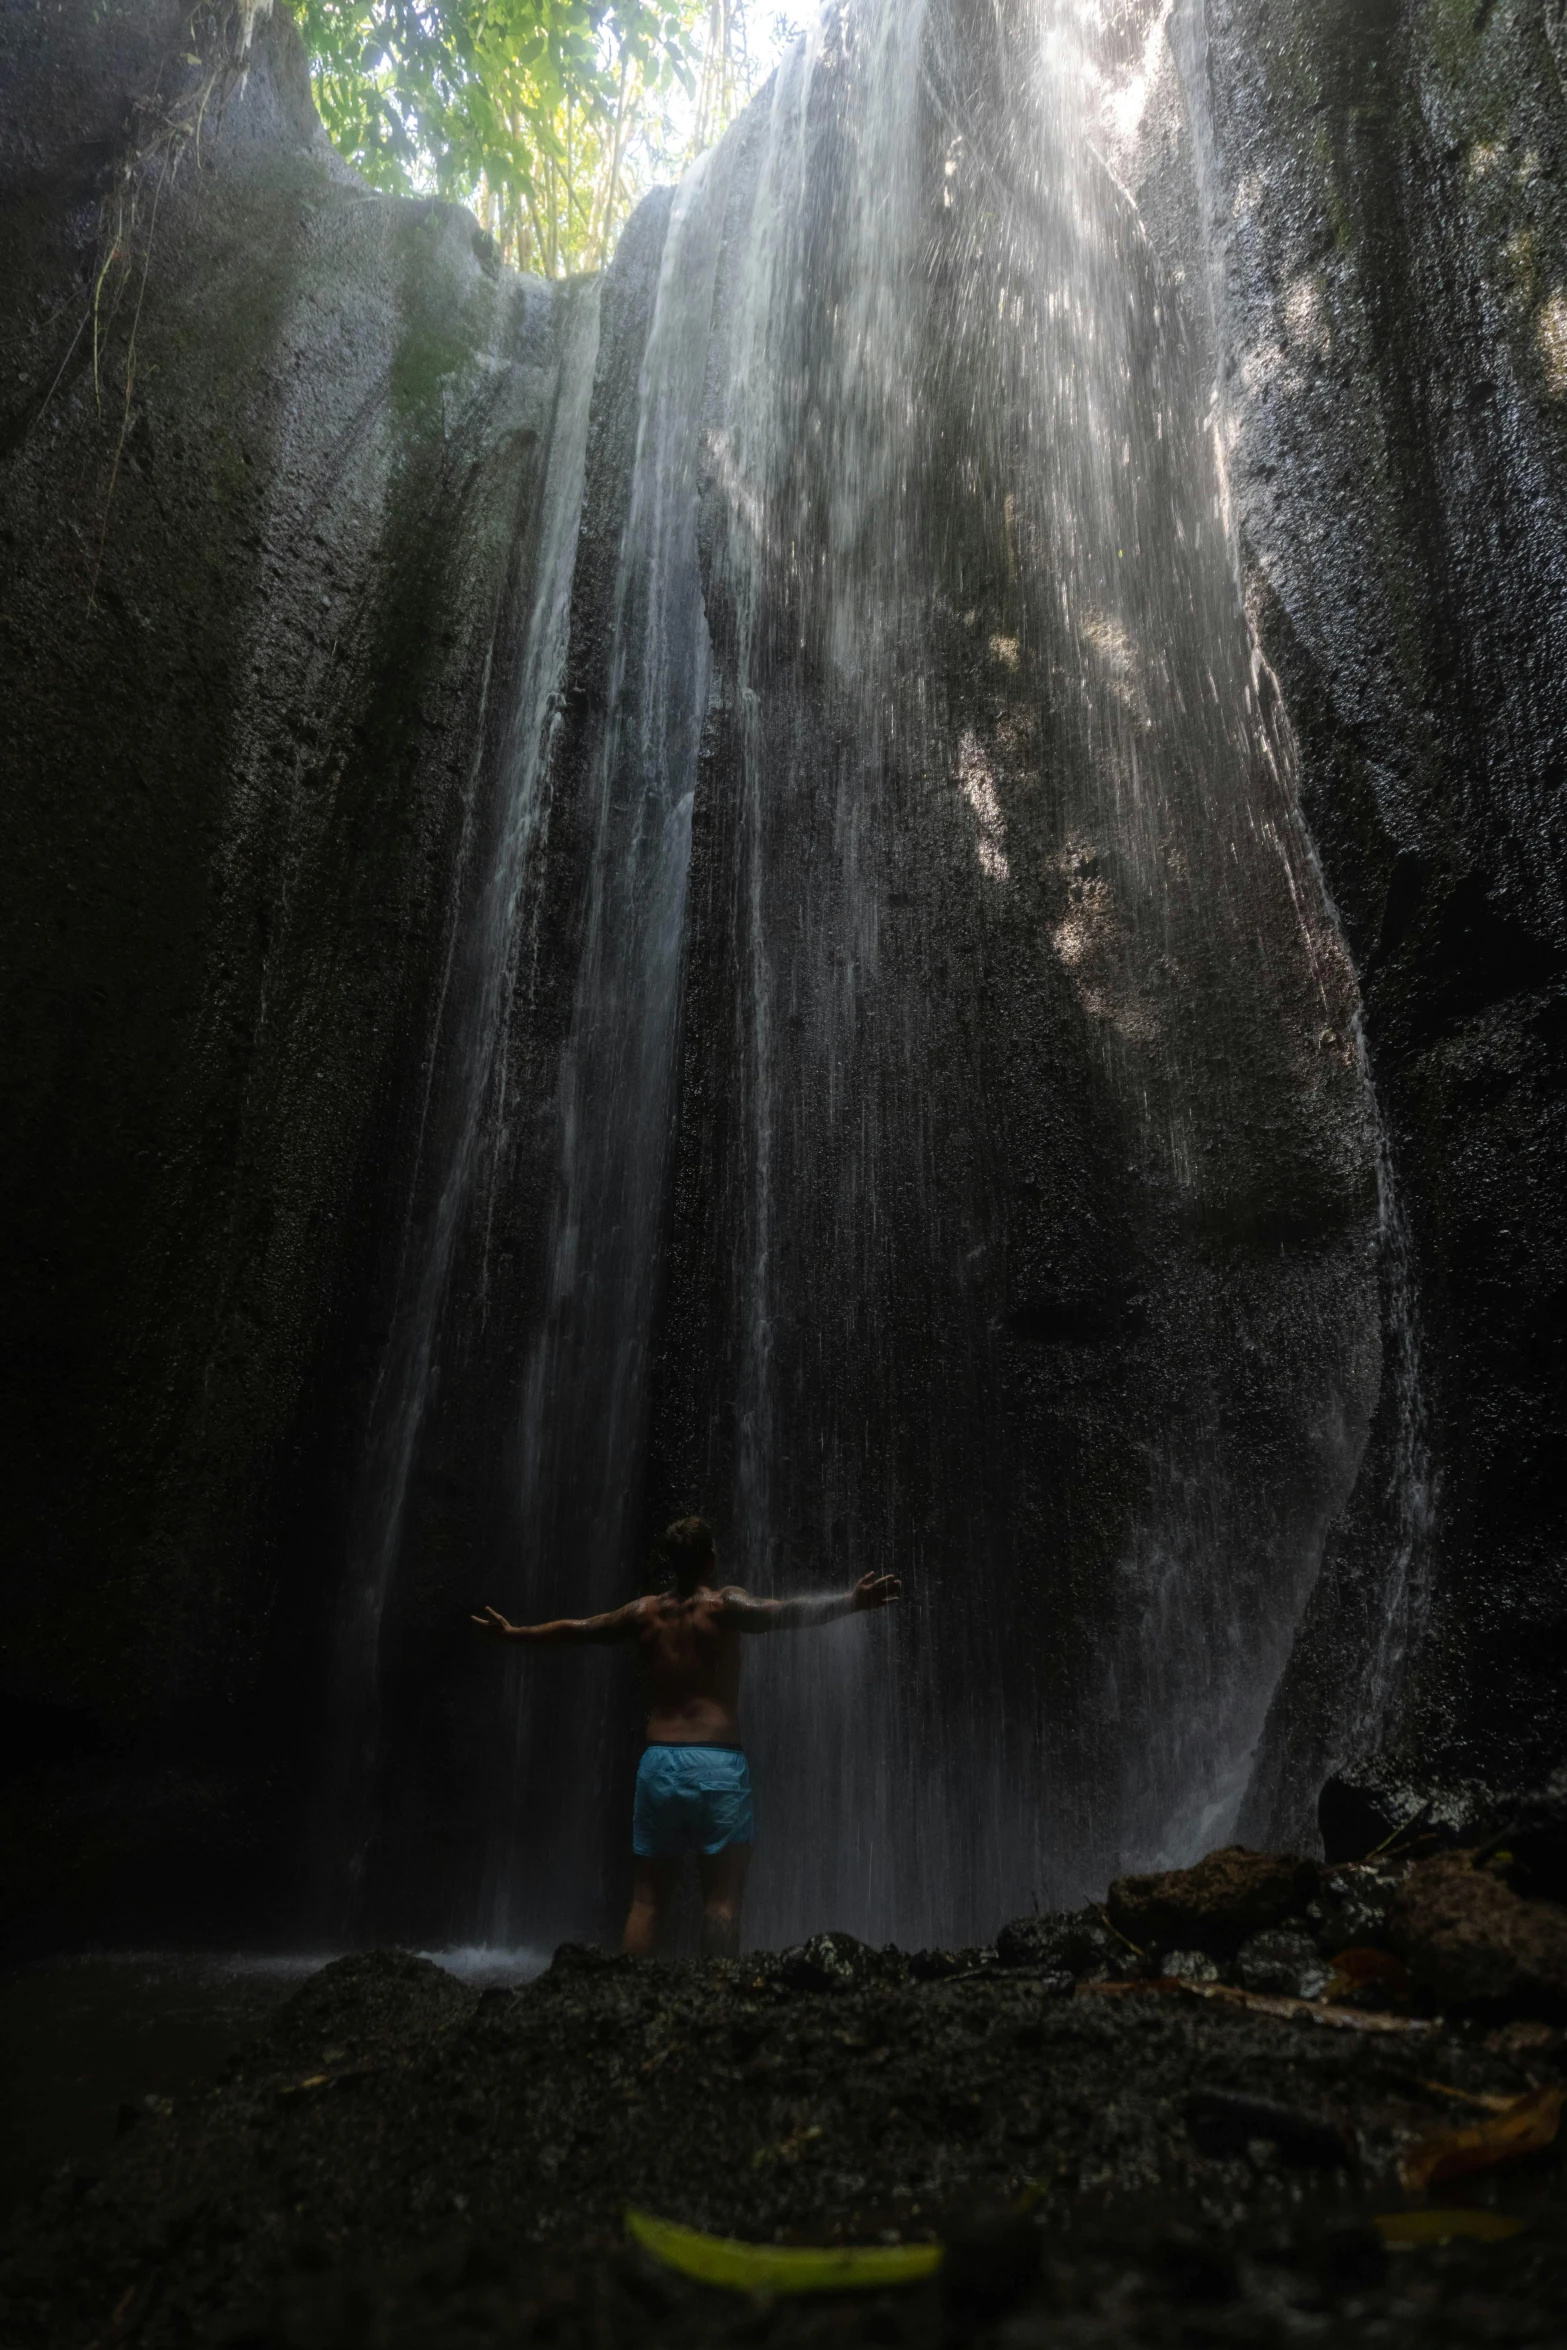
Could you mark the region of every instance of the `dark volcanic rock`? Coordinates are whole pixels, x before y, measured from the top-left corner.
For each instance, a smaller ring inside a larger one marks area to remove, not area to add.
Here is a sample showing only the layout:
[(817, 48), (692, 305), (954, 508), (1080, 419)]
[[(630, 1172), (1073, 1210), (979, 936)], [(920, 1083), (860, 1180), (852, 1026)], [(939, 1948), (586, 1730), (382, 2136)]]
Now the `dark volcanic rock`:
[(1381, 1945), (1385, 1938), (1389, 1913), (1405, 1871), (1400, 1865), (1370, 1863), (1324, 1868), (1319, 1877), (1315, 1897), (1310, 1909), (1322, 1953), (1329, 1957), (1346, 1948)]
[(1223, 1970), (1217, 1960), (1202, 1950), (1174, 1949), (1161, 1953), (1158, 1960), (1158, 1969), (1161, 1976), (1193, 1984), (1218, 1983), (1223, 1979)]
[(871, 1984), (901, 1977), (907, 1965), (901, 1954), (893, 1950), (879, 1951), (843, 1932), (824, 1932), (809, 1938), (804, 1944), (781, 1954), (777, 1962), (779, 1976), (794, 1989), (812, 1991), (862, 1989)]
[(930, 1982), (943, 1981), (992, 1969), (998, 1964), (997, 1953), (993, 1945), (953, 1949), (928, 1949), (910, 1953), (907, 1963), (910, 1975), (914, 1980)]
[(1076, 1978), (1121, 1979), (1148, 1973), (1148, 1962), (1122, 1935), (1114, 1932), (1101, 1914), (1091, 1907), (1076, 1912), (1018, 1919), (1006, 1926), (997, 1937), (997, 1959), (1008, 1968), (1031, 1967)]
[(1250, 1938), (1236, 1954), (1233, 1971), (1235, 1980), (1247, 1990), (1305, 1999), (1319, 1998), (1328, 1985), (1332, 1970), (1311, 1935), (1299, 1929), (1269, 1929)]
[(1562, 1768), (1541, 1787), (1499, 1807), (1504, 1819), (1498, 1835), (1509, 1856), (1509, 1879), (1517, 1891), (1541, 1899), (1567, 1902), (1567, 1767)]
[(1304, 1840), (1323, 1777), (1386, 1731), (1374, 1684), (1403, 1648), (1400, 1746), (1412, 1773), (1515, 1785), (1550, 1768), (1567, 1748), (1567, 1479), (1567, 1185), (1567, 768), (1567, 413), (1552, 335), (1567, 271), (1566, 43), (1557, 0), (1412, 7), (1208, 0), (1197, 67), (1210, 104), (1208, 216), (1216, 255), (1231, 472), (1253, 613), (1300, 738), (1303, 805), (1356, 961), (1398, 1209), (1385, 1234), (1387, 1385), (1353, 1506), (1335, 1532), (1274, 1707), (1238, 1832), (1258, 1844)]
[[(266, 1913), (300, 1874), (302, 1790), (317, 1777), (345, 1516), (418, 1175), (419, 1131), (454, 948), (492, 821), (569, 304), (506, 271), (468, 213), (375, 195), (338, 161), (316, 119), (298, 30), (284, 7), (258, 25), (243, 79), (223, 48), (244, 12), (117, 0), (0, 10), (0, 340), (0, 545), (6, 577), (0, 988), (6, 1006), (4, 1354), (0, 1382), (7, 1579), (0, 1832), (8, 1925), (34, 1939)], [(205, 124), (173, 170), (138, 154), (137, 131), (195, 107), (212, 72)], [(86, 328), (119, 184), (137, 209), (130, 254), (109, 270), (100, 329)], [(127, 266), (143, 298), (115, 294)]]
[(1394, 1755), (1375, 1754), (1345, 1765), (1325, 1781), (1318, 1799), (1318, 1824), (1328, 1862), (1361, 1862), (1386, 1846), (1392, 1849), (1473, 1842), (1496, 1811), (1496, 1799), (1489, 1789), (1475, 1782), (1432, 1782), (1408, 1771)]
[(1198, 1949), (1217, 1957), (1231, 1956), (1253, 1936), (1303, 1916), (1315, 1888), (1318, 1870), (1313, 1862), (1293, 1856), (1254, 1852), (1238, 1846), (1215, 1851), (1191, 1869), (1118, 1879), (1110, 1888), (1107, 1905), (1111, 1922), (1133, 1943), (1150, 1950)]
[(1389, 1936), (1420, 1989), (1444, 2007), (1513, 2009), (1555, 2016), (1567, 2013), (1567, 1908), (1518, 1896), (1490, 1867), (1476, 1866), (1466, 1854), (1453, 1852), (1418, 1864), (1403, 1883), (1389, 1919)]
[[(413, 2043), (427, 2043), (476, 2012), (474, 1995), (448, 1972), (431, 1961), (407, 1952), (386, 1951), (348, 1956), (329, 1965), (307, 1980), (268, 2027), (265, 2046), (279, 2063), (294, 2061), (306, 2070), (314, 2070), (328, 2048), (338, 2047), (342, 2056), (358, 2061), (374, 2053), (383, 2061)], [(480, 2011), (493, 1995), (479, 1993)]]

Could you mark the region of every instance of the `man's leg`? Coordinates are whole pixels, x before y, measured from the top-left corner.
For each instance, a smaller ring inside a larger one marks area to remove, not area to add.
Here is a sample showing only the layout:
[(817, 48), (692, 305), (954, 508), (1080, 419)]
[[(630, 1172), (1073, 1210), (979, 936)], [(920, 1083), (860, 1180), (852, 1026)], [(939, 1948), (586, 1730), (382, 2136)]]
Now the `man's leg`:
[(699, 1863), (703, 1910), (701, 1944), (703, 1956), (735, 1957), (739, 1952), (741, 1911), (745, 1879), (751, 1852), (749, 1843), (724, 1846), (717, 1854), (702, 1856)]
[(676, 1860), (637, 1857), (632, 1900), (623, 1934), (622, 1951), (630, 1955), (651, 1956), (656, 1950), (662, 1917), (667, 1910), (678, 1867)]

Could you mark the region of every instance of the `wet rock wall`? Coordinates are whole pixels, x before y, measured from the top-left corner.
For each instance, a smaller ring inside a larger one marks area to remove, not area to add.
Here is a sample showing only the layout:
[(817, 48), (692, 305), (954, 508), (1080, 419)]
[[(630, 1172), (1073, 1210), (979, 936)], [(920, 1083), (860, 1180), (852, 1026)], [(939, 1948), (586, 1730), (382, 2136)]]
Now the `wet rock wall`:
[[(11, 8), (4, 14), (7, 1278), (5, 1663), (10, 1877), (31, 1933), (278, 1912), (321, 1787), (345, 1562), (364, 1519), (368, 1432), (456, 1114), (443, 1086), (443, 1023), (464, 994), (463, 941), (489, 867), (560, 366), (562, 304), (500, 270), (464, 214), (372, 197), (334, 162), (314, 121), (296, 40), (262, 27), (248, 78), (162, 196), (126, 399), (123, 306), (100, 351), (81, 330), (103, 251), (100, 198), (176, 45), (180, 11)], [(1122, 69), (1147, 68), (1148, 101), (1118, 156), (1159, 266), (1186, 285), (1188, 364), (1218, 376), (1218, 414), (1254, 625), (1302, 751), (1300, 795), (1358, 978), (1400, 1221), (1383, 1216), (1382, 1377), (1358, 1485), (1328, 1555), (1260, 1750), (1246, 1832), (1297, 1835), (1324, 1771), (1353, 1746), (1397, 1733), (1445, 1767), (1524, 1770), (1560, 1746), (1562, 36), (1552, 8), (1311, 9), (1211, 0), (1121, 13)], [(989, 1499), (1056, 1446), (1067, 1482), (1044, 1480), (1017, 1522), (1080, 1549), (1060, 1594), (1086, 1621), (1127, 1460), (1105, 1449), (1128, 1415), (1186, 1406), (1191, 1367), (1152, 1335), (1098, 1382), (1081, 1345), (1148, 1296), (1116, 1284), (1129, 1251), (1170, 1264), (1192, 1245), (1132, 1179), (1136, 1152), (1092, 1083), (1063, 973), (996, 921), (957, 805), (926, 794), (928, 759), (901, 749), (881, 777), (887, 806), (908, 802), (933, 861), (923, 878), (887, 876), (886, 954), (929, 989), (929, 951), (968, 894), (978, 944), (935, 1022), (946, 1034), (943, 1080), (917, 1116), (941, 1130), (921, 1294), (890, 1312), (885, 1284), (911, 1262), (893, 1194), (866, 1294), (883, 1327), (903, 1332), (892, 1379), (902, 1517), (984, 1546)], [(376, 1705), (396, 1730), (376, 1767), (385, 1879), (377, 1920), (434, 1933), (485, 1863), (462, 1806), (475, 1777), (507, 1768), (478, 1661), (457, 1645), (475, 1558), (504, 1564), (517, 1506), (517, 1399), (545, 1294), (552, 1137), (591, 860), (590, 784), (611, 681), (606, 674), (638, 378), (667, 212), (642, 215), (604, 291), (585, 508), (559, 728), (550, 767), (550, 853), (531, 916), (538, 950), (513, 997), (482, 1212), (460, 1242), (437, 1354), (442, 1401), (409, 1486), (405, 1556)], [(745, 915), (734, 895), (738, 700), (716, 696), (697, 787), (674, 1198), (647, 1487), (631, 1504), (639, 1528), (734, 1476), (741, 1436), (672, 1363), (736, 1369), (725, 1257), (747, 1145), (732, 1072), (743, 1057)], [(1049, 697), (1025, 709), (1003, 647), (1027, 635), (1026, 597), (1010, 575), (1004, 462), (937, 534), (949, 633), (926, 648), (941, 695), (985, 749), (1016, 844), (1051, 831), (1005, 762)], [(799, 830), (829, 930), (834, 854), (827, 783), (843, 730), (814, 669), (781, 657), (765, 761), (794, 773)], [(950, 1476), (924, 1433), (941, 1431), (965, 1367), (929, 1352), (957, 1317), (1006, 1409)], [(805, 1552), (861, 1532), (866, 1464), (825, 1520), (798, 1502), (778, 1522)], [(1364, 1660), (1387, 1635), (1390, 1562), (1408, 1590), (1407, 1685)], [(1261, 1281), (1269, 1246), (1301, 1250), (1288, 1198), (1251, 1218), (1241, 1245)], [(961, 1112), (978, 1061), (1008, 1138), (1011, 1173)], [(1063, 1287), (1059, 1209), (1088, 1202), (1103, 1230)], [(812, 1286), (819, 1201), (793, 1231), (790, 1278)], [(820, 1391), (885, 1405), (846, 1353)], [(806, 1394), (815, 1344), (784, 1333), (789, 1379)], [(806, 1043), (785, 1038), (787, 1084), (808, 1103)], [(891, 1100), (896, 1070), (868, 1065), (872, 1106)], [(607, 1806), (625, 1773), (618, 1747), (599, 1776)], [(548, 1717), (565, 1731), (577, 1686), (563, 1683)]]
[[(6, 1877), (25, 1932), (41, 1935), (269, 1907), (293, 1874), (318, 1738), (348, 1500), (407, 1232), (418, 1131), (432, 1116), (430, 1057), (475, 838), (482, 835), (556, 373), (548, 296), (504, 273), (466, 214), (372, 197), (334, 158), (318, 126), (292, 27), (260, 28), (246, 78), (185, 64), (184, 11), (77, 7), (5, 11), (3, 522), (5, 569), (5, 1227)], [(123, 270), (111, 267), (95, 363), (92, 298), (107, 252), (103, 217), (129, 147), (215, 73), (207, 124), (160, 186), (160, 154), (130, 174), (140, 207)]]
[[(1303, 803), (1360, 975), (1365, 1033), (1407, 1232), (1424, 1424), (1403, 1459), (1426, 1491), (1412, 1522), (1395, 1495), (1400, 1440), (1387, 1419), (1278, 1702), (1249, 1829), (1284, 1836), (1310, 1821), (1310, 1782), (1347, 1744), (1391, 1735), (1425, 1769), (1523, 1779), (1560, 1755), (1566, 1603), (1562, 1466), (1567, 1439), (1567, 1058), (1563, 985), (1567, 600), (1567, 219), (1563, 198), (1567, 49), (1558, 5), (1291, 8), (1208, 5), (1189, 54), (1204, 131), (1200, 168), (1225, 352), (1220, 405), (1258, 635), (1282, 682), (1303, 749)], [(1359, 1660), (1376, 1631), (1378, 1563), (1402, 1543), (1412, 1548), (1420, 1623), (1394, 1720), (1357, 1717)]]

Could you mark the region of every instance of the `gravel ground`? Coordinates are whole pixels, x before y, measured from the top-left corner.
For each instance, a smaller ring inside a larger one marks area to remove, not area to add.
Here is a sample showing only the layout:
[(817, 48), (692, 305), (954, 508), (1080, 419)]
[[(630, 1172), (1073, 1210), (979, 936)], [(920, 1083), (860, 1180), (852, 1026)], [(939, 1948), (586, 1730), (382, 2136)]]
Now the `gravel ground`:
[[(1513, 2213), (1528, 2224), (1512, 2241), (1386, 2253), (1371, 2216), (1407, 2206), (1397, 2164), (1410, 2139), (1476, 2116), (1475, 2098), (1566, 2079), (1560, 2038), (1445, 2026), (1379, 2034), (1247, 2012), (1171, 1991), (1090, 1992), (1057, 1975), (948, 1958), (946, 1979), (921, 1979), (896, 1955), (860, 1954), (837, 1988), (787, 1958), (669, 1967), (567, 1949), (526, 1989), (478, 1991), (413, 1956), (382, 1952), (341, 1960), (307, 1981), (215, 2086), (140, 2114), (103, 2165), (66, 2171), (13, 2219), (0, 2268), (0, 2337), (8, 2350), (208, 2344), (264, 2350), (363, 2350), (550, 2342), (609, 2350), (623, 2343), (997, 2343), (999, 2350), (1117, 2343), (1559, 2343), (1567, 2297), (1562, 2158), (1556, 2149), (1477, 2174), (1445, 2199)], [(626, 2245), (627, 2202), (712, 2231), (783, 2243), (941, 2238), (953, 2247), (939, 2281), (897, 2292), (755, 2302), (685, 2284)], [(1271, 2119), (1226, 2102), (1240, 2096), (1287, 2109)]]

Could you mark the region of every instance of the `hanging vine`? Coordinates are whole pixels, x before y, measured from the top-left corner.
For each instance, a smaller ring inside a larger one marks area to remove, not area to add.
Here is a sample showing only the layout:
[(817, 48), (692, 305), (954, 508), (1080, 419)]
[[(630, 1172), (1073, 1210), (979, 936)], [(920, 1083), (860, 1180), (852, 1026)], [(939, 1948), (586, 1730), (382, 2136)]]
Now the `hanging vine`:
[(162, 201), (188, 154), (199, 160), (202, 132), (219, 118), (230, 93), (246, 72), (256, 24), (271, 13), (274, 0), (200, 0), (182, 23), (180, 37), (161, 61), (152, 89), (133, 100), (127, 132), (101, 198), (98, 246), (90, 303), (43, 406), (47, 407), (84, 332), (91, 328), (93, 394), (101, 412), (106, 401), (108, 352), (116, 323), (129, 303), (129, 325), (113, 391), (118, 410), (116, 434), (88, 593), (89, 609), (94, 605), (126, 440), (132, 420), (140, 325)]

